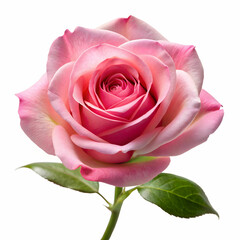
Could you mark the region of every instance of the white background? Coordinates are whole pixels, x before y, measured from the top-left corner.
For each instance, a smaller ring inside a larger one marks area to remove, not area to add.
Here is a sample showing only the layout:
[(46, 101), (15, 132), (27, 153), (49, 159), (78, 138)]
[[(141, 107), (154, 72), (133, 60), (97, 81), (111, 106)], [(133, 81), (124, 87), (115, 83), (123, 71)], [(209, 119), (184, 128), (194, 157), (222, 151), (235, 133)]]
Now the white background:
[[(239, 6), (237, 0), (219, 1), (167, 0), (161, 1), (145, 0), (93, 1), (89, 0), (43, 1), (10, 0), (0, 2), (0, 29), (1, 107), (1, 131), (0, 216), (0, 239), (9, 240), (15, 239), (36, 240), (72, 239), (91, 240), (100, 239), (109, 218), (109, 211), (105, 209), (103, 200), (96, 195), (84, 194), (59, 187), (43, 179), (28, 169), (15, 170), (20, 166), (33, 162), (46, 161), (60, 161), (55, 157), (49, 156), (30, 141), (19, 127), (18, 100), (14, 94), (24, 90), (35, 83), (44, 72), (49, 48), (53, 40), (62, 34), (66, 28), (73, 30), (77, 25), (92, 28), (118, 17), (127, 17), (131, 14), (147, 22), (153, 26), (169, 40), (178, 43), (195, 45), (205, 70), (204, 89), (208, 90), (224, 107), (225, 117), (219, 129), (211, 136), (207, 142), (183, 155), (174, 158), (166, 172), (177, 174), (193, 180), (203, 188), (213, 206), (220, 213), (220, 219), (213, 215), (209, 215), (187, 220), (174, 217), (169, 215), (156, 206), (145, 201), (135, 191), (125, 202), (117, 226), (112, 237), (113, 240), (147, 239), (151, 240), (166, 239), (200, 240), (205, 239), (240, 239), (239, 221), (240, 207), (240, 176), (239, 172), (240, 126), (239, 102), (240, 80), (239, 74), (240, 62)], [(111, 200), (114, 188), (101, 183), (101, 192)]]

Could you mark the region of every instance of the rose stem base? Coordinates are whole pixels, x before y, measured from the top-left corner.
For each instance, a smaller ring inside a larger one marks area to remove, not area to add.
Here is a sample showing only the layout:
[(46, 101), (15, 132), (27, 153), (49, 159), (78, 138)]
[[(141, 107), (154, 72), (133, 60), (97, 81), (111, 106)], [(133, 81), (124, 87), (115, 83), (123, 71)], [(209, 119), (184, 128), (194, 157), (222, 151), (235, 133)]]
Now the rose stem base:
[(114, 203), (111, 209), (111, 216), (106, 229), (101, 240), (109, 240), (112, 234), (117, 222), (120, 212), (123, 202), (124, 201), (118, 201), (117, 202), (118, 198), (122, 192), (123, 188), (119, 187), (115, 187), (115, 192)]

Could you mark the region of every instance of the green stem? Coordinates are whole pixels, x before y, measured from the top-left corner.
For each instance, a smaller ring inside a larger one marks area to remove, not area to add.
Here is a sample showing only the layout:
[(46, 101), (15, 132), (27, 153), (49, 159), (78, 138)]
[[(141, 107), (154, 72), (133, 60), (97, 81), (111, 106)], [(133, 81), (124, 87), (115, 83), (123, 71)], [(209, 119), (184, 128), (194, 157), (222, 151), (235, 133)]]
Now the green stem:
[(115, 192), (114, 203), (111, 209), (111, 216), (106, 229), (101, 240), (109, 240), (116, 225), (120, 212), (123, 202), (124, 201), (118, 201), (119, 197), (121, 194), (123, 190), (123, 189), (119, 187), (115, 187)]

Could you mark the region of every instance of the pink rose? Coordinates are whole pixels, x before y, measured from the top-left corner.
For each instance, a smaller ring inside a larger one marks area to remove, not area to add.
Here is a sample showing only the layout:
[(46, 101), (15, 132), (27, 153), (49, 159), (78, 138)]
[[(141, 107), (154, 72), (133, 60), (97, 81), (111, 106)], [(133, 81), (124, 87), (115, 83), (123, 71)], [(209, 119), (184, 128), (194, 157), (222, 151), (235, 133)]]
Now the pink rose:
[[(170, 42), (149, 25), (134, 17), (117, 19), (97, 29), (89, 29), (77, 27), (73, 33), (66, 30), (63, 36), (56, 39), (51, 46), (48, 58), (46, 74), (33, 86), (27, 90), (17, 95), (20, 100), (19, 113), (21, 120), (21, 126), (25, 133), (41, 148), (48, 153), (58, 156), (65, 166), (70, 169), (75, 169), (81, 166), (81, 174), (87, 180), (104, 182), (117, 186), (127, 186), (145, 183), (163, 171), (168, 165), (170, 161), (170, 156), (181, 154), (207, 140), (208, 136), (216, 130), (222, 120), (223, 112), (220, 105), (212, 96), (202, 89), (203, 69), (194, 47)], [(151, 156), (143, 158), (137, 156)]]

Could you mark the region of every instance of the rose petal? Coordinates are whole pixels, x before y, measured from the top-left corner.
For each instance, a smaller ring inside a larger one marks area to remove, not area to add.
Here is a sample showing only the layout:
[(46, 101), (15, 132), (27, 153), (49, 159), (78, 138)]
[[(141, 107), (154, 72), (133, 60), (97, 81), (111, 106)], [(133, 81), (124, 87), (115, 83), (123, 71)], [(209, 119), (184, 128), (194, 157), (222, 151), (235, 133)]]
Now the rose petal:
[(101, 116), (97, 115), (85, 108), (83, 112), (81, 112), (82, 114), (82, 120), (83, 126), (84, 126), (89, 129), (103, 139), (111, 143), (122, 145), (127, 143), (131, 141), (140, 135), (143, 131), (147, 125), (150, 120), (151, 120), (150, 115), (144, 118), (140, 118), (136, 121), (134, 121), (127, 123), (117, 120), (105, 118)]
[(159, 32), (149, 25), (143, 21), (133, 16), (129, 16), (128, 18), (118, 18), (99, 27), (102, 29), (104, 29), (119, 33), (125, 37), (130, 40), (139, 39), (145, 39), (162, 40), (166, 40)]
[(54, 128), (52, 138), (56, 156), (58, 156), (64, 165), (66, 167), (72, 170), (76, 169), (80, 166), (100, 167), (105, 166), (100, 164), (88, 155), (81, 149), (75, 146), (72, 142), (68, 133), (62, 126), (59, 125)]
[(105, 167), (95, 168), (84, 168), (86, 167), (81, 168), (81, 173), (84, 178), (91, 181), (98, 181), (107, 183), (116, 186), (120, 187), (124, 187), (138, 185), (145, 183), (149, 181), (156, 176), (166, 169), (170, 162), (170, 158), (166, 157), (158, 158), (154, 158), (156, 159), (150, 157), (149, 159), (145, 159), (141, 158), (137, 161), (134, 161), (134, 159), (127, 163), (117, 164), (113, 164)]
[(124, 105), (118, 107), (112, 108), (107, 110), (107, 112), (114, 114), (116, 116), (120, 116), (130, 120), (134, 117), (134, 112), (136, 112), (139, 107), (144, 96), (143, 95), (139, 97), (131, 102), (127, 103)]
[(63, 65), (69, 62), (74, 61), (82, 54), (82, 52), (91, 47), (103, 43), (105, 43), (117, 46), (127, 41), (127, 39), (120, 35), (114, 32), (106, 31), (98, 29), (89, 29), (78, 27), (72, 33), (68, 30), (65, 31), (64, 35), (56, 39), (53, 43), (50, 49), (48, 57), (47, 68), (47, 72), (48, 80), (50, 81), (57, 70)]
[(143, 148), (135, 152), (136, 155), (143, 155), (153, 151), (158, 148), (162, 145), (172, 140), (178, 136), (192, 121), (198, 112), (200, 108), (200, 101), (196, 87), (191, 78), (186, 72), (177, 69), (177, 83), (175, 93), (171, 103), (159, 127), (163, 127), (162, 131), (158, 135), (150, 144)]
[(153, 118), (147, 127), (144, 132), (146, 133), (156, 128), (159, 124), (165, 114), (173, 96), (175, 90), (176, 84), (176, 78), (174, 74), (171, 74), (168, 67), (162, 63), (160, 64), (158, 59), (148, 55), (145, 55), (144, 58), (146, 63), (148, 63), (150, 69), (151, 69), (153, 77), (153, 83), (151, 91), (151, 94), (155, 95), (155, 99), (157, 99), (156, 107), (157, 106), (159, 105)]
[[(70, 115), (69, 102), (67, 101), (70, 101), (71, 95), (68, 95), (68, 90), (70, 79), (70, 75), (72, 71), (73, 63), (69, 63), (67, 64), (66, 64), (57, 71), (50, 83), (48, 94), (51, 104), (55, 110), (64, 120), (68, 122), (71, 126), (78, 134), (87, 136), (97, 141), (101, 141), (101, 139), (89, 131), (76, 121), (76, 117), (73, 118), (71, 114)], [(72, 114), (74, 115), (78, 115), (73, 111)]]
[[(144, 79), (140, 82), (146, 90), (149, 91), (151, 87), (152, 81), (152, 76), (150, 71), (147, 65), (137, 56), (133, 54), (128, 51), (112, 46), (103, 44), (89, 49), (82, 54), (76, 62), (71, 76), (72, 80), (71, 86), (74, 86), (70, 90), (70, 95), (72, 91), (74, 97), (80, 104), (85, 105), (83, 98), (83, 93), (90, 84), (91, 79), (91, 75), (93, 75), (93, 73), (102, 63), (106, 64), (106, 60), (116, 58), (121, 59), (121, 61), (126, 63), (137, 71), (139, 75), (139, 78)], [(98, 99), (93, 100), (95, 104)]]
[[(82, 126), (90, 131), (95, 134), (99, 136), (104, 130), (114, 128), (125, 123), (126, 121), (120, 119), (116, 119), (116, 117), (111, 117), (110, 113), (109, 116), (106, 116), (107, 113), (104, 111), (100, 109), (98, 110), (96, 107), (92, 106), (93, 107), (92, 109), (89, 107), (82, 107), (81, 105), (80, 110), (81, 118), (81, 122)], [(89, 103), (88, 103), (89, 105), (91, 104)]]
[[(140, 131), (135, 128), (135, 124), (139, 123), (144, 120), (146, 123), (140, 128), (146, 132), (151, 131), (158, 125), (162, 117), (166, 110), (173, 95), (175, 88), (175, 73), (175, 69), (171, 60), (167, 59), (169, 56), (165, 51), (164, 55), (164, 50), (158, 42), (147, 40), (148, 41), (139, 40), (129, 45), (125, 44), (121, 46), (137, 53), (151, 53), (154, 46), (156, 50), (156, 56), (160, 57), (166, 61), (164, 62), (171, 62), (170, 69), (165, 66), (159, 59), (153, 56), (145, 55), (141, 55), (142, 60), (144, 60), (147, 64), (152, 73), (153, 79), (152, 90), (151, 94), (155, 95), (156, 100), (157, 98), (157, 103), (150, 101), (143, 101), (142, 105), (138, 109), (137, 114), (134, 118), (135, 120), (123, 126), (114, 129), (110, 129), (102, 133), (101, 137), (108, 141), (113, 140), (119, 139), (118, 135), (119, 136), (123, 135), (123, 130), (125, 135), (128, 128), (130, 134), (132, 126), (132, 130), (137, 132)], [(158, 107), (160, 103), (161, 105), (156, 114), (154, 112), (154, 116), (151, 115)], [(146, 142), (146, 135), (144, 135), (142, 139)], [(128, 142), (122, 141), (121, 144), (125, 144)], [(147, 119), (151, 121), (145, 121), (148, 117), (150, 119)], [(153, 99), (151, 98), (146, 98), (146, 100)], [(128, 138), (128, 140), (133, 140), (132, 138)], [(163, 99), (166, 102), (162, 103)], [(147, 130), (144, 130), (147, 125)], [(146, 48), (146, 51), (142, 50)], [(138, 137), (140, 134), (139, 135), (134, 137)], [(151, 119), (149, 117), (150, 115)]]
[(119, 48), (125, 49), (137, 55), (148, 55), (153, 56), (159, 59), (164, 64), (168, 67), (171, 75), (175, 76), (175, 64), (172, 58), (169, 54), (164, 47), (165, 46), (161, 43), (165, 43), (165, 41), (155, 41), (147, 39), (139, 39), (141, 40), (136, 40), (127, 42), (119, 46)]
[[(90, 62), (88, 63), (93, 64), (93, 60), (97, 59), (98, 52), (102, 53), (103, 51), (107, 57), (108, 54), (114, 54), (116, 49), (117, 56), (121, 58), (125, 58), (125, 54), (130, 58), (128, 59), (132, 65), (135, 61), (139, 65), (134, 64), (134, 67), (138, 69), (139, 74), (146, 80), (146, 85), (149, 91), (151, 84), (152, 80), (152, 76), (145, 64), (135, 56), (130, 54), (128, 51), (126, 54), (125, 49), (122, 53), (121, 49), (117, 49), (111, 46), (100, 45), (95, 49), (93, 48), (89, 50), (88, 54), (84, 55), (87, 51), (78, 59), (80, 66), (79, 64), (77, 68), (77, 62), (75, 66), (76, 70), (75, 76), (73, 75), (71, 76), (75, 79), (78, 79), (77, 75), (81, 75), (81, 72), (85, 73), (84, 71), (85, 65), (82, 63)], [(128, 124), (122, 125), (122, 124), (118, 127), (111, 128), (111, 125), (106, 132), (99, 134), (102, 138), (113, 143), (120, 144), (124, 144), (128, 142), (141, 134), (140, 129), (142, 132), (146, 126), (151, 119), (149, 117), (154, 111), (154, 109), (151, 110), (137, 119), (133, 121)], [(90, 124), (94, 121), (89, 121), (88, 127), (94, 128), (94, 126)], [(98, 57), (103, 59), (103, 53)], [(147, 105), (147, 107), (154, 105), (152, 103)], [(98, 130), (101, 124), (97, 124)], [(93, 50), (96, 51), (95, 55)], [(92, 55), (92, 54), (94, 54), (94, 59)], [(104, 126), (103, 129), (107, 129)], [(92, 52), (90, 55), (90, 51)], [(111, 55), (108, 57), (112, 57)], [(89, 118), (85, 118), (86, 120)], [(131, 133), (135, 135), (131, 135)], [(106, 136), (111, 135), (112, 136)]]
[(58, 124), (62, 124), (66, 126), (66, 124), (57, 114), (52, 107), (49, 101), (47, 93), (48, 89), (48, 83), (46, 73), (37, 83), (25, 91), (18, 94), (17, 95), (20, 101), (19, 108), (19, 114), (21, 121), (21, 126), (23, 130), (30, 139), (41, 148), (45, 151), (50, 154), (54, 154), (54, 151), (52, 141), (52, 132), (54, 127)]
[(206, 91), (202, 89), (200, 94), (201, 104), (201, 108), (200, 113), (196, 116), (199, 116), (199, 114), (202, 114), (209, 111), (213, 111), (218, 110), (220, 109), (222, 105)]
[[(158, 42), (150, 40), (137, 40), (135, 41), (127, 42), (120, 46), (120, 48), (123, 48), (143, 57), (143, 56), (147, 55), (148, 58), (157, 58), (160, 62), (158, 65), (160, 64), (164, 65), (168, 67), (168, 83), (165, 82), (160, 85), (156, 83), (159, 81), (158, 71), (159, 67), (157, 69), (157, 62), (156, 61), (148, 64), (151, 69), (153, 77), (155, 76), (152, 87), (153, 91), (156, 95), (157, 91), (161, 90), (162, 86), (169, 86), (167, 94), (161, 103), (156, 112), (152, 120), (147, 127), (144, 132), (146, 133), (155, 129), (162, 117), (164, 116), (173, 96), (175, 90), (176, 80), (176, 72), (175, 65), (171, 57), (161, 44)], [(158, 97), (155, 98), (158, 99)]]
[(138, 82), (139, 77), (137, 70), (130, 66), (128, 61), (114, 57), (115, 58), (108, 58), (99, 64), (97, 66), (94, 70), (94, 73), (90, 72), (89, 77), (84, 75), (77, 80), (73, 87), (73, 95), (74, 99), (82, 105), (85, 105), (84, 100), (89, 102), (94, 105), (105, 110), (104, 104), (102, 103), (101, 98), (102, 90), (99, 85), (101, 81), (103, 81), (105, 77), (107, 77), (106, 73), (109, 73), (108, 69), (112, 67), (121, 67), (121, 72), (128, 77), (131, 81), (137, 81), (138, 83), (136, 87), (133, 94), (121, 100), (119, 97), (112, 95), (112, 98), (115, 98), (115, 103), (111, 107), (123, 106), (122, 105), (133, 101), (138, 96), (142, 95), (145, 91), (141, 93), (142, 88), (139, 88), (139, 80)]
[[(72, 77), (72, 84), (74, 84), (78, 79), (86, 74), (92, 73), (95, 71), (99, 64), (110, 58), (118, 58), (124, 61), (128, 62), (129, 65), (135, 69), (136, 69), (139, 75), (143, 81), (140, 83), (147, 89), (151, 88), (152, 81), (152, 76), (149, 70), (147, 65), (136, 55), (124, 49), (109, 45), (105, 44), (101, 44), (91, 48), (85, 51), (78, 59), (75, 64), (73, 69), (71, 79)], [(89, 82), (84, 84), (87, 85)], [(88, 77), (88, 82), (90, 79)]]
[(98, 135), (100, 136), (100, 137), (109, 142), (122, 145), (127, 144), (135, 139), (141, 135), (146, 127), (147, 127), (150, 121), (152, 120), (155, 107), (152, 107), (152, 109), (148, 111), (140, 117), (123, 125), (118, 126), (105, 131)]
[[(74, 143), (75, 144), (81, 148), (95, 150), (104, 154), (111, 154), (111, 155), (115, 154), (119, 152), (128, 153), (126, 152), (137, 150), (135, 149), (140, 149), (149, 144), (154, 137), (160, 132), (160, 128), (158, 128), (145, 134), (135, 138), (134, 140), (129, 143), (125, 145), (122, 145), (111, 143), (108, 141), (95, 141), (89, 138), (75, 134), (72, 135), (71, 138)], [(122, 136), (123, 138), (128, 137), (126, 133), (125, 135)]]
[[(106, 110), (100, 109), (102, 108), (97, 107), (89, 102), (85, 101), (86, 107), (80, 107), (81, 111), (82, 120), (83, 122), (84, 114), (90, 118), (85, 120), (89, 122), (88, 124), (95, 120), (93, 118), (100, 118), (105, 120), (117, 122), (122, 123), (126, 123), (130, 122), (131, 119), (134, 111), (137, 109), (141, 102), (143, 98), (143, 96), (142, 96), (128, 103), (127, 104), (127, 101), (125, 105), (119, 107), (113, 108)], [(109, 129), (111, 125), (108, 125), (107, 129)], [(92, 119), (89, 115), (93, 115), (92, 117)], [(89, 128), (93, 127), (95, 126), (89, 126), (91, 127)], [(106, 129), (106, 127), (101, 127)]]
[[(105, 120), (113, 121), (121, 123), (125, 123), (128, 122), (126, 118), (125, 118), (119, 114), (121, 116), (116, 115), (112, 113), (108, 110), (104, 110), (98, 107), (97, 107), (89, 102), (85, 101), (85, 107), (80, 107), (80, 108), (82, 112), (86, 111), (90, 112), (94, 115), (96, 115), (92, 117), (99, 117), (104, 119)], [(87, 114), (88, 116), (88, 113)]]
[[(139, 150), (136, 155), (140, 155), (145, 153), (144, 151), (147, 151), (157, 139), (160, 141), (154, 144), (159, 146), (169, 139), (173, 138), (181, 133), (181, 132), (193, 119), (199, 109), (199, 100), (197, 91), (195, 86), (190, 77), (187, 73), (181, 71), (177, 71), (178, 82), (173, 102), (177, 102), (175, 107), (179, 108), (182, 104), (182, 110), (177, 114), (172, 122), (169, 123), (167, 127), (159, 127), (150, 132), (137, 137), (132, 141), (125, 145), (121, 146), (105, 143), (104, 147), (99, 145), (99, 152), (101, 148), (107, 153), (111, 153), (113, 154), (119, 151), (125, 152), (133, 150)], [(168, 111), (173, 113), (176, 111), (172, 105)], [(98, 143), (93, 141), (92, 144), (96, 146)], [(124, 135), (121, 131), (122, 136), (128, 135), (126, 131), (125, 135)], [(153, 142), (151, 140), (158, 135), (158, 138), (155, 138)], [(145, 150), (141, 153), (141, 149)], [(83, 146), (80, 143), (79, 146)], [(177, 100), (178, 96), (180, 99)], [(145, 144), (147, 146), (144, 148)], [(117, 134), (119, 131), (116, 131)], [(167, 120), (171, 121), (171, 119)]]
[(110, 154), (112, 155), (121, 152), (125, 153), (136, 150), (136, 149), (140, 149), (146, 146), (158, 135), (162, 128), (158, 127), (158, 129), (155, 129), (137, 137), (132, 141), (125, 145), (120, 145), (111, 143), (107, 141), (95, 141), (89, 138), (75, 134), (72, 135), (71, 138), (74, 143), (75, 144), (81, 148), (96, 150), (101, 153), (106, 154)]
[(221, 105), (209, 94), (206, 91), (202, 90), (200, 95), (201, 103), (201, 109), (197, 116), (188, 128), (178, 137), (172, 141), (164, 145), (152, 152), (147, 154), (153, 156), (173, 156), (181, 154), (200, 144), (204, 142), (208, 139), (209, 135), (213, 133), (217, 129), (221, 122), (223, 117), (224, 111), (220, 109)]
[[(150, 71), (148, 67), (140, 58), (126, 50), (122, 49), (112, 46), (103, 44), (89, 49), (82, 54), (78, 59), (74, 66), (71, 77), (72, 85), (81, 77), (90, 72), (95, 70), (98, 64), (109, 58), (117, 57), (124, 60), (130, 62), (128, 63), (138, 71), (139, 75), (144, 81), (141, 82), (145, 88), (149, 91), (151, 87), (152, 81), (152, 76)], [(129, 139), (132, 139), (136, 137), (140, 134), (139, 129), (142, 131), (146, 125), (149, 120), (148, 118), (154, 110), (151, 112), (149, 112), (140, 118), (132, 122), (125, 127), (131, 127), (131, 132), (135, 134), (131, 137), (130, 133), (124, 128), (124, 134), (120, 133), (118, 127), (114, 127), (115, 130), (118, 131), (118, 137), (115, 138), (118, 142), (121, 138), (121, 143), (117, 144), (123, 144), (130, 141)], [(142, 126), (138, 126), (138, 131), (136, 131), (137, 127), (135, 126), (133, 127), (131, 126), (139, 124)], [(85, 87), (88, 83), (84, 83)], [(122, 129), (122, 125), (118, 126)], [(128, 132), (129, 136), (125, 133)], [(84, 87), (82, 87), (83, 92)], [(112, 135), (112, 140), (114, 138)]]
[(202, 65), (194, 46), (184, 45), (169, 42), (165, 41), (160, 41), (160, 43), (166, 50), (170, 55), (175, 63), (176, 69), (185, 71), (186, 72), (191, 76), (195, 83), (197, 87), (199, 93), (201, 92), (204, 74)]
[[(149, 95), (153, 97), (147, 97), (147, 101), (143, 101), (142, 106), (140, 106), (136, 116), (134, 117), (136, 118), (141, 116), (149, 110), (154, 106), (156, 107), (163, 102), (167, 96), (169, 98), (170, 91), (171, 93), (170, 88), (174, 88), (175, 85), (169, 73), (169, 68), (165, 65), (158, 59), (152, 56), (148, 55), (142, 55), (141, 57), (148, 66), (152, 73), (153, 79), (153, 83), (151, 88), (149, 92)], [(155, 125), (156, 126), (152, 126), (153, 122), (149, 123), (150, 126), (151, 124), (151, 129), (155, 128), (157, 125), (161, 120), (162, 119), (158, 116), (157, 115), (158, 120)], [(175, 78), (174, 76), (174, 80), (175, 82)], [(147, 131), (150, 129), (149, 127)], [(155, 101), (152, 100), (155, 99)]]
[(130, 160), (133, 154), (133, 151), (130, 151), (126, 153), (121, 152), (121, 151), (114, 154), (106, 154), (99, 152), (95, 150), (89, 149), (84, 149), (86, 153), (95, 159), (104, 163), (108, 163), (117, 164), (126, 162)]
[(120, 145), (112, 144), (108, 142), (98, 142), (86, 137), (75, 134), (73, 134), (72, 136), (71, 134), (71, 139), (74, 144), (79, 147), (86, 150), (86, 149), (98, 151), (100, 153), (112, 155), (117, 153), (121, 151), (121, 147)]
[(128, 186), (137, 185), (144, 183), (150, 180), (163, 171), (169, 165), (170, 161), (169, 157), (159, 158), (141, 158), (137, 161), (133, 159), (127, 163), (115, 164), (110, 164), (98, 162), (88, 155), (82, 150), (74, 145), (71, 140), (66, 130), (61, 126), (55, 126), (53, 133), (53, 139), (54, 147), (56, 154), (67, 168), (73, 170), (81, 166), (81, 173), (84, 178), (91, 181), (99, 181), (103, 182), (120, 187)]

